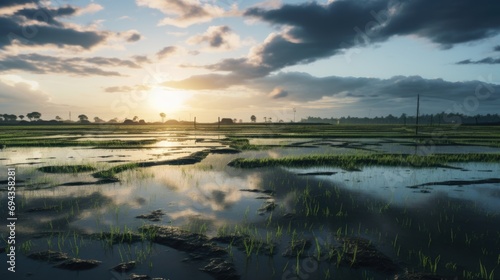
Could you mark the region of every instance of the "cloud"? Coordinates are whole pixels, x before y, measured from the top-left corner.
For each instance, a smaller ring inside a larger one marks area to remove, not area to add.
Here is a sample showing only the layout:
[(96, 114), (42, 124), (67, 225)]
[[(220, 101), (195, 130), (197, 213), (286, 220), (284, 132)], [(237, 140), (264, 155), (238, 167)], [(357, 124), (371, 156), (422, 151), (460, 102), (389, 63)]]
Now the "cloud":
[(240, 37), (236, 34), (227, 26), (210, 26), (204, 34), (201, 34), (190, 37), (187, 41), (190, 44), (208, 44), (208, 50), (229, 50), (234, 49), (240, 46)]
[(476, 41), (494, 36), (500, 32), (500, 18), (496, 15), (500, 7), (500, 2), (489, 1), (489, 5), (478, 5), (476, 1), (466, 0), (456, 0), (434, 1), (429, 0), (415, 1), (393, 1), (385, 0), (363, 1), (355, 1), (337, 0), (323, 6), (315, 2), (298, 5), (284, 5), (277, 9), (266, 10), (261, 8), (252, 8), (245, 11), (245, 16), (257, 18), (283, 28), (282, 32), (270, 36), (264, 43), (254, 50), (253, 59), (268, 65), (275, 69), (279, 69), (287, 66), (310, 62), (340, 53), (343, 49), (385, 41), (394, 36), (413, 35), (429, 39), (445, 48), (451, 47), (455, 44)]
[(158, 59), (162, 59), (172, 55), (179, 50), (178, 49), (176, 46), (168, 46), (166, 47), (165, 47), (156, 53)]
[(496, 51), (500, 52), (500, 45), (494, 47), (494, 51)]
[(198, 75), (192, 76), (186, 79), (178, 81), (169, 81), (162, 83), (163, 86), (183, 89), (190, 90), (203, 90), (224, 89), (230, 87), (230, 86), (240, 84), (241, 80), (233, 75), (205, 74), (207, 75)]
[(460, 65), (473, 64), (500, 64), (500, 58), (487, 57), (481, 60), (473, 61), (469, 59), (458, 62), (456, 64)]
[(151, 62), (151, 61), (147, 56), (135, 55), (136, 56), (132, 56), (132, 59), (138, 64), (152, 63)]
[[(357, 1), (337, 0), (324, 4), (309, 2), (297, 5), (286, 4), (278, 8), (265, 9), (260, 7), (254, 7), (245, 11), (244, 16), (262, 20), (271, 24), (280, 30), (269, 35), (263, 43), (252, 48), (246, 57), (238, 59), (226, 59), (211, 65), (207, 65), (205, 69), (227, 73), (222, 74), (198, 75), (172, 84), (187, 86), (192, 81), (198, 89), (221, 89), (238, 84), (243, 84), (252, 79), (265, 77), (288, 66), (311, 63), (317, 60), (340, 54), (351, 48), (383, 42), (395, 36), (411, 35), (425, 38), (445, 48), (449, 48), (456, 44), (471, 42), (492, 37), (500, 32), (500, 18), (496, 14), (500, 7), (500, 2), (491, 2), (487, 5), (479, 5), (472, 0), (414, 1), (395, 1), (387, 0)], [(215, 45), (221, 40), (214, 36)], [(205, 41), (211, 41), (208, 35)]]
[(90, 3), (89, 5), (85, 7), (78, 10), (78, 15), (89, 13), (95, 13), (104, 9), (103, 6), (100, 5), (95, 3)]
[(284, 97), (288, 96), (288, 92), (282, 88), (278, 87), (275, 87), (269, 94), (269, 96), (274, 99), (284, 98)]
[(22, 24), (11, 18), (0, 17), (0, 49), (3, 49), (7, 46), (11, 45), (15, 42), (27, 45), (54, 45), (58, 47), (69, 46), (76, 46), (81, 47), (84, 49), (90, 49), (104, 42), (109, 35), (107, 32), (91, 31), (80, 31), (75, 29), (42, 24)]
[[(222, 96), (237, 105), (225, 108), (271, 107), (279, 105), (281, 100), (286, 100), (287, 104), (296, 104), (301, 107), (310, 109), (319, 108), (343, 108), (344, 111), (366, 116), (369, 109), (376, 114), (397, 113), (404, 113), (414, 109), (416, 97), (419, 93), (424, 102), (421, 108), (425, 112), (439, 112), (449, 109), (460, 112), (461, 110), (468, 114), (474, 114), (474, 111), (463, 109), (475, 107), (473, 102), (477, 101), (482, 111), (495, 112), (500, 105), (500, 98), (497, 93), (500, 92), (500, 85), (485, 83), (478, 81), (452, 82), (439, 79), (426, 79), (419, 76), (395, 76), (390, 79), (345, 77), (334, 76), (324, 77), (314, 77), (307, 73), (291, 72), (280, 72), (265, 77), (242, 81), (232, 74), (225, 75), (215, 74), (194, 76), (185, 80), (166, 82), (165, 86), (194, 90), (213, 90), (226, 88), (232, 86), (240, 92), (254, 92), (253, 96)], [(203, 100), (212, 104), (212, 97)], [(288, 92), (284, 87), (294, 90)], [(274, 102), (270, 103), (268, 98), (272, 98)]]
[(60, 17), (75, 15), (78, 9), (70, 6), (63, 6), (65, 7), (53, 8), (27, 8), (21, 9), (17, 11), (12, 15), (16, 16), (20, 16), (24, 17), (24, 20), (33, 20), (38, 22), (56, 26), (61, 27), (64, 25), (55, 18)]
[[(477, 81), (457, 82), (452, 82), (439, 79), (425, 79), (419, 76), (395, 76), (389, 79), (344, 77), (332, 76), (318, 78), (305, 73), (292, 72), (282, 73), (255, 80), (245, 86), (264, 93), (276, 90), (276, 85), (285, 85), (289, 88), (294, 88), (293, 92), (288, 92), (286, 99), (302, 103), (320, 100), (325, 97), (348, 98), (353, 98), (357, 100), (357, 104), (364, 103), (368, 106), (378, 102), (380, 106), (389, 111), (394, 109), (389, 107), (401, 100), (413, 99), (419, 94), (425, 97), (430, 97), (450, 102), (461, 102), (469, 97), (474, 97), (480, 85), (482, 87), (481, 96), (489, 95), (487, 99), (500, 106), (500, 98), (491, 93), (500, 92), (500, 85), (489, 84)], [(440, 106), (440, 102), (434, 106)]]
[(139, 6), (144, 6), (158, 10), (168, 16), (158, 23), (161, 25), (172, 25), (178, 27), (187, 27), (194, 24), (209, 22), (213, 19), (224, 15), (225, 11), (216, 5), (214, 5), (207, 3), (202, 3), (198, 0), (171, 0), (167, 1), (161, 0), (136, 0), (136, 4)]
[(16, 43), (29, 46), (48, 45), (53, 45), (58, 47), (71, 46), (76, 46), (85, 49), (90, 49), (100, 44), (103, 44), (111, 34), (110, 32), (99, 31), (86, 29), (76, 25), (64, 23), (57, 18), (77, 15), (88, 8), (95, 10), (97, 6), (91, 4), (86, 8), (80, 8), (67, 5), (59, 7), (49, 7), (44, 2), (38, 1), (11, 1), (4, 1), (0, 6), (0, 49), (3, 49)]
[[(45, 46), (63, 48), (70, 47), (78, 47), (77, 51), (81, 49), (90, 50), (98, 46), (108, 45), (117, 39), (129, 42), (134, 42), (140, 40), (142, 36), (135, 30), (119, 33), (104, 31), (99, 31), (98, 28), (103, 20), (98, 20), (93, 24), (88, 25), (84, 27), (76, 24), (60, 21), (60, 18), (65, 17), (77, 16), (88, 13), (94, 13), (103, 9), (101, 5), (92, 3), (85, 7), (79, 7), (68, 5), (57, 7), (50, 6), (50, 1), (32, 0), (27, 4), (19, 4), (15, 5), (10, 1), (0, 4), (0, 49), (5, 49), (14, 45), (16, 52), (20, 46), (27, 48), (32, 47)], [(19, 1), (19, 3), (23, 3), (26, 1)]]
[(449, 48), (456, 44), (470, 42), (493, 37), (499, 33), (500, 29), (500, 17), (498, 17), (498, 12), (500, 8), (500, 2), (496, 1), (491, 1), (479, 2), (471, 0), (444, 0), (440, 1), (424, 0), (419, 1), (402, 1), (401, 4), (391, 16), (386, 26), (382, 29), (380, 34), (388, 36), (399, 35), (416, 35), (420, 37), (429, 39), (445, 48)]
[(128, 42), (135, 42), (140, 40), (141, 39), (141, 35), (138, 33), (133, 33), (125, 40)]
[(110, 67), (124, 67), (136, 69), (141, 68), (141, 67), (138, 63), (131, 60), (102, 57), (77, 57), (65, 58), (32, 53), (28, 54), (22, 54), (11, 56), (2, 57), (2, 64), (0, 64), (0, 72), (8, 72), (12, 70), (20, 70), (37, 74), (58, 73), (71, 74), (81, 76), (97, 75), (104, 76), (121, 76), (120, 72), (103, 70), (103, 68)]
[(103, 90), (106, 92), (110, 93), (123, 92), (142, 91), (146, 91), (150, 89), (150, 87), (146, 85), (137, 85), (133, 86), (117, 86), (107, 87)]
[(19, 77), (19, 79), (13, 79), (9, 78), (5, 79), (0, 75), (0, 111), (4, 113), (17, 114), (24, 112), (27, 112), (35, 110), (40, 110), (40, 108), (45, 108), (50, 105), (50, 96), (37, 88), (39, 87), (34, 87), (32, 82), (27, 81)]

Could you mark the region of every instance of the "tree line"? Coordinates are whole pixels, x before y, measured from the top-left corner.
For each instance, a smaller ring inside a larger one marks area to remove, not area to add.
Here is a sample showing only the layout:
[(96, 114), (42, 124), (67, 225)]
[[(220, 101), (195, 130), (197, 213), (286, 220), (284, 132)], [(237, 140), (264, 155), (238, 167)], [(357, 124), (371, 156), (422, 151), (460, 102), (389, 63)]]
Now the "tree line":
[[(456, 113), (447, 113), (443, 112), (436, 114), (425, 114), (419, 116), (419, 124), (437, 125), (440, 124), (453, 124), (457, 123), (464, 124), (500, 124), (500, 114), (487, 114), (467, 115)], [(384, 116), (370, 118), (366, 117), (352, 117), (350, 116), (338, 118), (323, 118), (310, 116), (304, 119), (300, 119), (302, 123), (320, 123), (343, 124), (397, 124), (408, 125), (416, 123), (416, 116), (409, 116), (404, 113), (397, 117), (391, 114)]]

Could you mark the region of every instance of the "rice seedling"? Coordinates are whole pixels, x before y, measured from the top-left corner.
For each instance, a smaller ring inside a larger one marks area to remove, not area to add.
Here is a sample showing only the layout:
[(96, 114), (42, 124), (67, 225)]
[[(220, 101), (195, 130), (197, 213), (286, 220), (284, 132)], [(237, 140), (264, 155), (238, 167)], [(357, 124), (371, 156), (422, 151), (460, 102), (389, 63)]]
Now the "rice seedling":
[(492, 270), (488, 272), (487, 268), (482, 264), (481, 259), (479, 262), (480, 269), (480, 273), (479, 275), (481, 279), (492, 280), (494, 279), (494, 270), (496, 269), (492, 269)]
[(310, 155), (298, 157), (270, 158), (261, 158), (249, 159), (239, 158), (232, 161), (227, 165), (234, 167), (247, 168), (278, 166), (298, 167), (317, 166), (336, 166), (348, 170), (356, 170), (360, 166), (394, 166), (425, 167), (446, 167), (450, 163), (473, 162), (500, 162), (500, 154), (474, 154), (433, 154), (422, 156), (418, 155), (396, 154), (369, 154), (347, 155)]

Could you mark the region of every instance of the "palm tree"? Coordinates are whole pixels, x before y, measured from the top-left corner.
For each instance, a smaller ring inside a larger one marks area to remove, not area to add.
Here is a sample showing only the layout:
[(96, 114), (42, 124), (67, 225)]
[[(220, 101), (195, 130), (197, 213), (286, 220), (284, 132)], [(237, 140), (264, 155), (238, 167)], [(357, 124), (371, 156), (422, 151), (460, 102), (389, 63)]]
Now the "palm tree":
[(257, 116), (253, 115), (251, 117), (251, 122), (255, 123), (256, 121), (256, 117)]
[(162, 112), (160, 114), (161, 119), (162, 117), (162, 122), (164, 122), (164, 118), (166, 117), (166, 114)]

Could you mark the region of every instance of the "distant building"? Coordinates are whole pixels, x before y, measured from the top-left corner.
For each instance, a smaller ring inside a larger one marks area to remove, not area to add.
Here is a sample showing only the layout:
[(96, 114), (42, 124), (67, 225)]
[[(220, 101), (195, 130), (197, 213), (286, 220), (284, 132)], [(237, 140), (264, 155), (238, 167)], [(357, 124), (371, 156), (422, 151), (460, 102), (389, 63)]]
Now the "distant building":
[(234, 124), (234, 123), (233, 119), (229, 118), (223, 118), (220, 120), (220, 124), (226, 125), (229, 124)]

